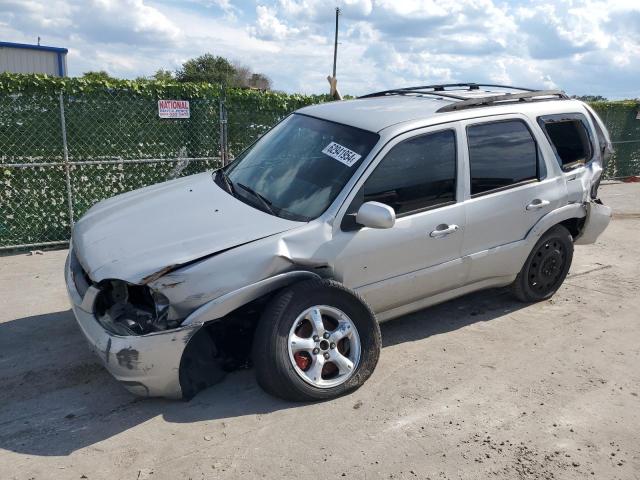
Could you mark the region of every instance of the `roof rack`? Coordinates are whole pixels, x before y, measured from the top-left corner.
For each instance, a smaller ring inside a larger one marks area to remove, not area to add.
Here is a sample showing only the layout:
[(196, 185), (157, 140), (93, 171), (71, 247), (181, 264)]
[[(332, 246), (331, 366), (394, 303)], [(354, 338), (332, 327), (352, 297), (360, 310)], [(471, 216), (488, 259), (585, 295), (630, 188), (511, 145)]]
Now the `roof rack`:
[[(447, 112), (480, 106), (489, 106), (511, 101), (531, 101), (552, 100), (544, 97), (557, 97), (557, 99), (566, 99), (570, 98), (561, 90), (538, 90), (527, 88), (495, 84), (461, 83), (454, 83), (450, 84), (439, 84), (386, 90), (365, 95), (358, 98), (369, 98), (385, 96), (410, 94), (429, 95), (453, 99), (458, 101), (446, 105), (435, 111), (438, 113)], [(487, 87), (517, 90), (517, 93), (502, 93), (498, 95), (490, 95), (482, 97), (469, 97), (455, 94), (456, 90), (473, 91), (480, 90), (480, 87)]]
[[(507, 93), (482, 97), (469, 98), (443, 106), (436, 111), (436, 113), (450, 112), (480, 106), (485, 106), (498, 105), (505, 102), (522, 101), (562, 99), (570, 99), (563, 90), (539, 90), (537, 91), (528, 91), (520, 93)], [(545, 97), (558, 97), (556, 98), (543, 98)]]
[(450, 84), (439, 84), (411, 87), (407, 87), (376, 92), (364, 95), (358, 98), (368, 98), (391, 95), (398, 95), (410, 93), (419, 94), (428, 94), (458, 99), (466, 99), (466, 97), (455, 95), (448, 89), (453, 88), (459, 89), (466, 87), (466, 91), (478, 90), (482, 87), (493, 87), (524, 91), (535, 91), (531, 89), (505, 85), (491, 84), (465, 83), (452, 83)]

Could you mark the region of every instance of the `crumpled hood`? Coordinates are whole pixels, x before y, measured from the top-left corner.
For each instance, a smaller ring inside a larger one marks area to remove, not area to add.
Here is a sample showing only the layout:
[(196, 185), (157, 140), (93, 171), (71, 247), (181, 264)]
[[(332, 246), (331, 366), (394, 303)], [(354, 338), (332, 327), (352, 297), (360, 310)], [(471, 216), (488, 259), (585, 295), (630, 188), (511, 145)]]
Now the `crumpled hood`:
[(249, 242), (294, 228), (303, 224), (273, 216), (252, 207), (238, 200), (219, 187), (213, 180), (211, 172), (205, 172), (119, 195), (96, 204), (74, 225), (72, 236), (73, 248), (80, 262), (94, 282), (110, 278), (125, 280), (131, 283), (140, 283), (159, 272)]

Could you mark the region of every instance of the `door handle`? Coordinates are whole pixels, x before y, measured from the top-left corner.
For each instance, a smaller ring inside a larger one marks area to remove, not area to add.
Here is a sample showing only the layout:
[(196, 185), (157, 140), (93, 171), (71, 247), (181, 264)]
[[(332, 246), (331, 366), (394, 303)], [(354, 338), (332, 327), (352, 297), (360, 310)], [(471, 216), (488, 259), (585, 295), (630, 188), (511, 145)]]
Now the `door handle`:
[(431, 231), (429, 235), (433, 238), (441, 238), (454, 233), (459, 230), (459, 226), (454, 224), (450, 225), (446, 224), (441, 224), (436, 226), (435, 230)]
[(530, 211), (531, 210), (535, 210), (540, 209), (550, 204), (551, 203), (547, 200), (535, 199), (533, 201), (526, 206), (526, 210)]

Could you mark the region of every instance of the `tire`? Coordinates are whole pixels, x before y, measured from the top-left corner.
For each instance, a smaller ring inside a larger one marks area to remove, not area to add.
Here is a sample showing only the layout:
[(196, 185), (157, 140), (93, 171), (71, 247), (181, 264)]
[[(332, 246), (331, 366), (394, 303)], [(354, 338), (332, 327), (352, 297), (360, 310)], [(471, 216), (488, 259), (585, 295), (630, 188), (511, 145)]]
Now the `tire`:
[(518, 300), (528, 303), (542, 301), (552, 297), (562, 284), (566, 277), (572, 262), (574, 246), (572, 237), (569, 231), (562, 225), (556, 225), (547, 231), (535, 245), (521, 270), (512, 285), (512, 292)]
[(256, 330), (253, 342), (253, 359), (258, 383), (267, 393), (290, 401), (309, 401), (330, 399), (356, 390), (370, 377), (377, 363), (381, 347), (381, 336), (379, 326), (372, 311), (357, 294), (335, 281), (324, 279), (315, 279), (298, 283), (284, 289), (269, 302), (262, 315)]

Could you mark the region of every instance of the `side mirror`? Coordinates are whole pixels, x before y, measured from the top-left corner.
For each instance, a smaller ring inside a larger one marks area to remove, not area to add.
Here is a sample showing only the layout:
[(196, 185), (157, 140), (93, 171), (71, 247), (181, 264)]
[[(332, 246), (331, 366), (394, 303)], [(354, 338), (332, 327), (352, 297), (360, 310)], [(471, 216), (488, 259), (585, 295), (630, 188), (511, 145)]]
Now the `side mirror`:
[(356, 222), (361, 225), (367, 227), (381, 229), (385, 229), (393, 227), (396, 219), (395, 212), (390, 206), (374, 201), (370, 201), (361, 205), (356, 215)]

